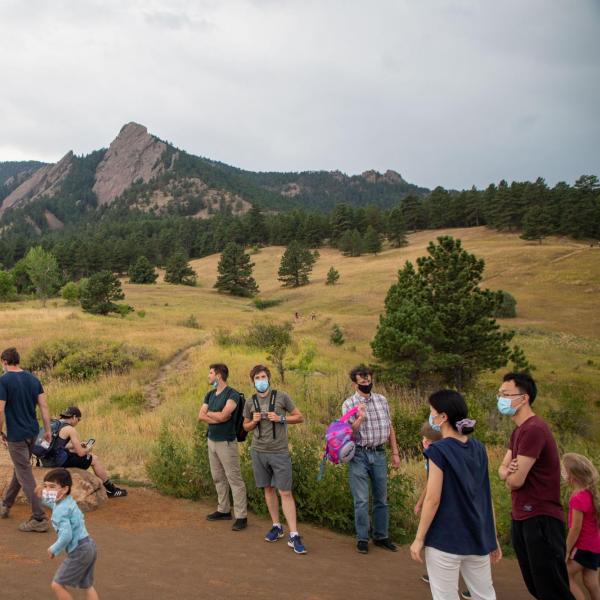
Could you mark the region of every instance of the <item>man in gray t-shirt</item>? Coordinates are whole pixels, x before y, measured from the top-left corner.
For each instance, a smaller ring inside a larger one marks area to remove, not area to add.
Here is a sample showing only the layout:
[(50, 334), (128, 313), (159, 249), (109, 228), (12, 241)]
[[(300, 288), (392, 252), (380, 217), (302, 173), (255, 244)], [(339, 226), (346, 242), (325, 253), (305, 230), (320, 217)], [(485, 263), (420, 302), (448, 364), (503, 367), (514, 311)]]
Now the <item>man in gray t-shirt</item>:
[(256, 391), (247, 401), (244, 407), (244, 429), (249, 432), (254, 430), (251, 448), (252, 463), (256, 486), (264, 488), (265, 499), (273, 524), (272, 528), (265, 536), (265, 541), (274, 542), (283, 537), (283, 528), (279, 519), (279, 502), (277, 496), (277, 490), (281, 497), (282, 510), (290, 529), (288, 544), (297, 554), (305, 554), (306, 550), (297, 531), (296, 509), (292, 491), (292, 466), (288, 444), (287, 425), (303, 422), (303, 416), (286, 393), (271, 389), (271, 372), (265, 365), (257, 365), (250, 371), (250, 378)]

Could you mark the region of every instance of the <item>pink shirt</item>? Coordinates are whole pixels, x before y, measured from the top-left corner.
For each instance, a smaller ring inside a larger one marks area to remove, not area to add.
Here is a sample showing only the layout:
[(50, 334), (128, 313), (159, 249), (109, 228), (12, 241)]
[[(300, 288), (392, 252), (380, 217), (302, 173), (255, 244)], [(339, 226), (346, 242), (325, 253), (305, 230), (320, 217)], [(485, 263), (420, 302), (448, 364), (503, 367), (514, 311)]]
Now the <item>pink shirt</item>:
[(594, 509), (592, 493), (588, 490), (582, 490), (571, 495), (569, 502), (569, 527), (571, 527), (572, 519), (572, 511), (577, 510), (583, 513), (583, 518), (581, 531), (575, 544), (575, 548), (596, 553), (600, 553), (600, 531)]

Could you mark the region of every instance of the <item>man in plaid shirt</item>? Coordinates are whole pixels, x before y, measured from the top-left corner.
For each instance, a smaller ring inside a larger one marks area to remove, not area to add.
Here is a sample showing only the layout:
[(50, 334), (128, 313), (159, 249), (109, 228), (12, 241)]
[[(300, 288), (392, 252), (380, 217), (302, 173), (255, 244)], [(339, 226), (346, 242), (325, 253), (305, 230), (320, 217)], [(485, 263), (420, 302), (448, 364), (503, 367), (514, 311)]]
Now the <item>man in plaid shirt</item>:
[(396, 552), (398, 547), (389, 539), (389, 513), (387, 501), (387, 460), (384, 445), (389, 441), (392, 452), (392, 466), (397, 469), (400, 465), (399, 452), (391, 420), (387, 399), (381, 395), (372, 393), (373, 379), (373, 370), (361, 364), (350, 371), (350, 377), (355, 393), (344, 401), (342, 410), (344, 414), (356, 406), (360, 407), (358, 415), (350, 419), (355, 436), (356, 450), (354, 457), (349, 463), (349, 481), (354, 501), (355, 525), (357, 540), (357, 552), (364, 554), (368, 553), (369, 529), (369, 481), (373, 497), (373, 541), (375, 545)]

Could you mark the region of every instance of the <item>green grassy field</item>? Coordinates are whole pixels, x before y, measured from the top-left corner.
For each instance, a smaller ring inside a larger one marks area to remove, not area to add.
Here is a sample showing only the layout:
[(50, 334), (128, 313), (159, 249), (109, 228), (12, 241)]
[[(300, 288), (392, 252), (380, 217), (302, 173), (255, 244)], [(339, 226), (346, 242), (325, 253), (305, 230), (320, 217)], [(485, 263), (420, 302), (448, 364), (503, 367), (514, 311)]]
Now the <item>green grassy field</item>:
[[(326, 423), (338, 409), (348, 389), (347, 370), (356, 363), (372, 361), (370, 346), (387, 291), (404, 262), (425, 254), (428, 242), (445, 233), (460, 238), (467, 250), (486, 260), (484, 286), (510, 291), (517, 300), (518, 317), (501, 323), (517, 331), (516, 341), (536, 366), (535, 376), (540, 384), (539, 411), (566, 409), (573, 401), (580, 406), (579, 418), (563, 440), (575, 449), (592, 448), (600, 430), (597, 416), (600, 403), (600, 250), (568, 239), (549, 238), (542, 245), (525, 242), (513, 234), (502, 234), (480, 228), (420, 232), (410, 236), (407, 248), (389, 249), (376, 256), (345, 257), (333, 249), (322, 249), (309, 286), (291, 290), (281, 288), (276, 278), (283, 247), (265, 248), (253, 256), (255, 277), (260, 287), (260, 299), (282, 299), (281, 305), (259, 312), (249, 300), (220, 295), (213, 288), (219, 255), (193, 261), (200, 285), (195, 288), (160, 283), (150, 286), (123, 284), (127, 302), (146, 314), (131, 313), (127, 318), (90, 316), (60, 300), (50, 301), (45, 309), (35, 301), (0, 305), (0, 338), (2, 347), (17, 345), (25, 363), (34, 346), (58, 339), (78, 339), (122, 342), (151, 350), (154, 358), (127, 374), (103, 376), (91, 382), (65, 382), (45, 376), (44, 380), (53, 413), (70, 404), (78, 404), (85, 414), (80, 426), (82, 436), (96, 437), (96, 450), (112, 472), (128, 479), (146, 480), (145, 466), (163, 422), (183, 440), (192, 439), (198, 408), (207, 389), (206, 374), (210, 362), (226, 362), (231, 370), (230, 384), (249, 392), (247, 373), (255, 362), (267, 360), (263, 353), (243, 346), (220, 347), (215, 340), (214, 331), (242, 332), (256, 319), (293, 322), (294, 344), (287, 361), (292, 366), (308, 343), (316, 347), (316, 357), (308, 375), (289, 370), (285, 385), (309, 419), (299, 432), (321, 437)], [(179, 368), (164, 371), (160, 405), (151, 411), (137, 401), (147, 385), (161, 375), (161, 370), (180, 349), (190, 347), (189, 357)], [(402, 393), (390, 398), (392, 406), (418, 409), (426, 399)], [(479, 393), (492, 397), (500, 374), (483, 374)], [(340, 347), (330, 345), (329, 336), (334, 322), (342, 328), (347, 343)], [(422, 479), (422, 465), (408, 460), (401, 470), (412, 478)], [(326, 273), (332, 265), (340, 272), (339, 284), (325, 286)], [(591, 427), (580, 440), (577, 428), (583, 417)], [(199, 323), (198, 330), (184, 324), (192, 314)], [(494, 462), (502, 452), (490, 449)]]

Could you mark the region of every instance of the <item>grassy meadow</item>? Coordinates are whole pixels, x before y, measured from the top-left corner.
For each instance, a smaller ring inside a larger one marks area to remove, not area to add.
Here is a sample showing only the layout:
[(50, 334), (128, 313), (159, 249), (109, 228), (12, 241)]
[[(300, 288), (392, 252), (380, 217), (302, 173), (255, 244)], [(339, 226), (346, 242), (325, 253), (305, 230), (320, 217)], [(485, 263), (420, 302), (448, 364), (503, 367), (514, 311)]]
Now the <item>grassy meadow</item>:
[[(249, 393), (248, 373), (253, 363), (267, 361), (262, 352), (240, 345), (218, 345), (216, 331), (241, 332), (257, 319), (293, 322), (293, 346), (286, 361), (290, 367), (311, 348), (316, 351), (310, 370), (288, 370), (284, 386), (277, 380), (274, 385), (287, 389), (308, 418), (306, 424), (297, 428), (294, 436), (321, 439), (326, 425), (338, 411), (348, 389), (347, 370), (356, 363), (372, 361), (369, 343), (374, 335), (387, 290), (404, 262), (425, 254), (428, 242), (443, 233), (460, 238), (468, 251), (486, 260), (484, 287), (509, 290), (516, 298), (518, 318), (503, 320), (502, 324), (518, 331), (514, 341), (520, 345), (537, 369), (534, 374), (540, 385), (539, 411), (565, 425), (560, 445), (565, 449), (588, 452), (598, 459), (600, 388), (600, 249), (567, 239), (549, 237), (542, 245), (521, 240), (517, 235), (493, 232), (482, 228), (413, 233), (406, 248), (384, 250), (380, 255), (349, 258), (330, 248), (321, 249), (309, 286), (291, 290), (282, 288), (276, 278), (283, 247), (264, 248), (252, 256), (261, 299), (282, 299), (279, 305), (260, 312), (250, 300), (220, 295), (213, 288), (219, 255), (192, 261), (200, 285), (195, 288), (160, 283), (146, 286), (124, 283), (125, 301), (137, 310), (124, 318), (91, 316), (58, 300), (50, 301), (45, 309), (36, 301), (0, 304), (0, 338), (2, 347), (16, 345), (22, 353), (24, 367), (34, 347), (58, 339), (121, 342), (151, 351), (151, 358), (126, 374), (104, 376), (85, 382), (59, 380), (46, 373), (43, 378), (53, 414), (71, 403), (82, 407), (81, 435), (97, 438), (95, 450), (111, 471), (124, 479), (147, 481), (146, 465), (164, 423), (182, 443), (192, 445), (197, 412), (207, 388), (206, 375), (210, 362), (226, 362), (231, 370), (230, 384)], [(492, 410), (499, 373), (485, 373), (471, 399), (472, 404), (480, 397), (488, 412), (474, 407), (489, 423), (499, 426), (498, 443), (510, 429), (509, 423), (498, 423)], [(386, 390), (393, 408), (405, 415), (422, 412), (425, 399), (406, 390)], [(145, 404), (146, 387), (161, 376), (160, 405), (150, 411)], [(424, 481), (424, 470), (419, 459), (405, 462), (400, 472), (412, 481)], [(346, 341), (342, 346), (333, 346), (328, 339), (334, 322), (341, 327)], [(183, 348), (190, 348), (186, 359), (174, 369), (164, 367)], [(339, 284), (325, 286), (326, 273), (332, 265), (340, 272)], [(489, 449), (495, 466), (502, 454), (501, 444)], [(194, 328), (185, 323), (193, 314), (200, 327)], [(412, 496), (418, 495), (418, 486), (412, 486)], [(497, 500), (504, 507), (506, 494)]]

